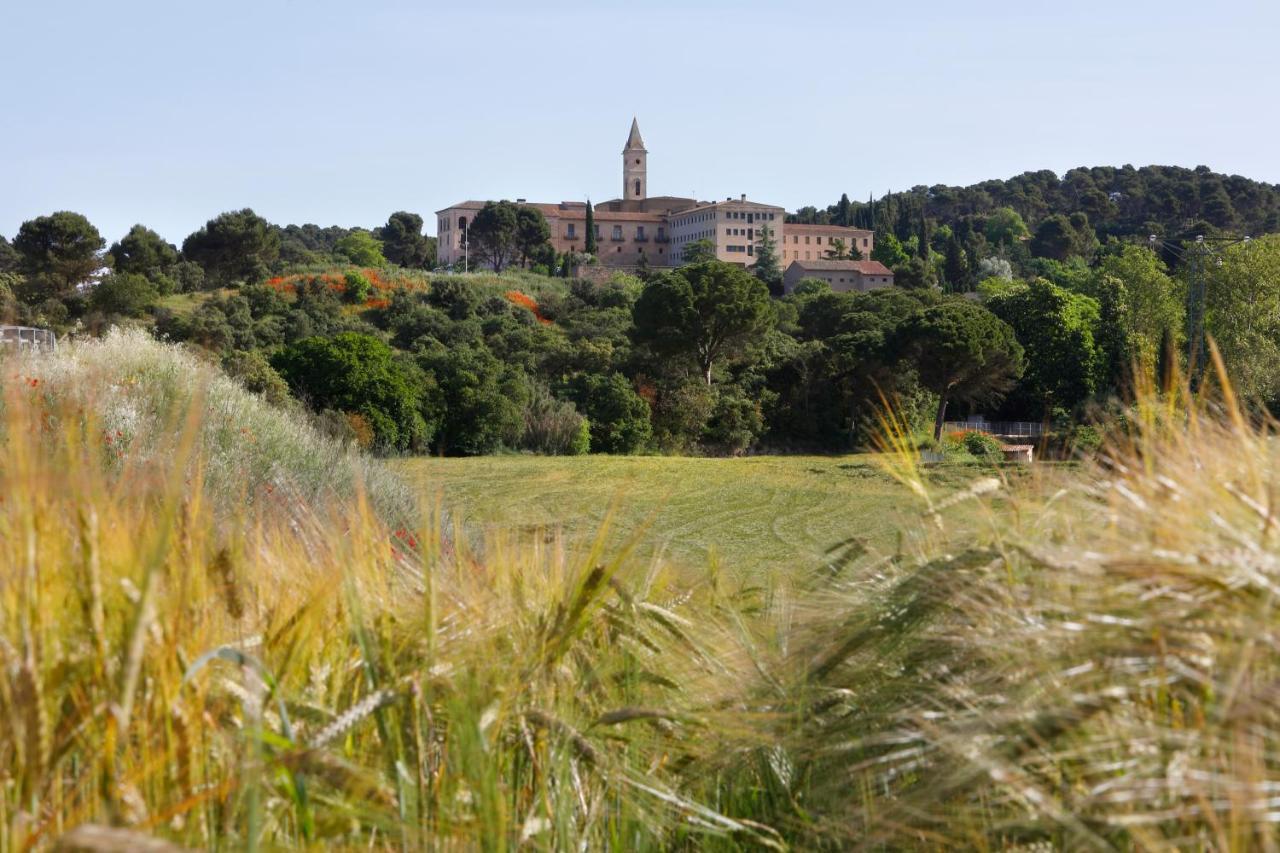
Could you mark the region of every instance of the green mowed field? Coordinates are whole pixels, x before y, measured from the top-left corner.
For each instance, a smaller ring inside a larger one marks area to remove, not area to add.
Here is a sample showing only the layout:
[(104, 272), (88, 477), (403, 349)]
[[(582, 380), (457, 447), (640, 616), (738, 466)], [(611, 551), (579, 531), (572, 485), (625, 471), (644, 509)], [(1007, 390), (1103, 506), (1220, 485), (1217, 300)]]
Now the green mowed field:
[[(682, 570), (701, 571), (714, 559), (726, 570), (745, 573), (808, 570), (824, 564), (828, 550), (855, 537), (876, 550), (893, 549), (902, 524), (919, 524), (921, 505), (869, 455), (845, 456), (767, 456), (736, 459), (669, 457), (558, 457), (504, 456), (473, 458), (421, 458), (395, 463), (431, 497), (436, 498), (475, 536), (494, 530), (542, 537), (559, 531), (571, 548), (591, 543), (608, 516), (611, 546), (635, 539), (640, 559), (659, 558)], [(962, 487), (978, 475), (969, 468), (931, 474), (943, 486)]]

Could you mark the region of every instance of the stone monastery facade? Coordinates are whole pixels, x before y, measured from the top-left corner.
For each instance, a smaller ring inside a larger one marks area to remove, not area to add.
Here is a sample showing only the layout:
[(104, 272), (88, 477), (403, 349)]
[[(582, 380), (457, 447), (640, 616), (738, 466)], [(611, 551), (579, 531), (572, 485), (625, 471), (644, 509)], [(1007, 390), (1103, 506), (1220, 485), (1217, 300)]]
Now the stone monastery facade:
[[(822, 261), (839, 240), (868, 258), (874, 246), (873, 231), (840, 226), (786, 224), (784, 208), (748, 199), (746, 195), (713, 202), (673, 196), (648, 196), (647, 153), (637, 122), (634, 118), (623, 152), (623, 196), (593, 206), (598, 261), (606, 266), (633, 267), (644, 263), (651, 267), (671, 267), (682, 263), (684, 247), (697, 240), (710, 240), (718, 259), (746, 266), (753, 266), (761, 227), (769, 227), (776, 243), (780, 266), (785, 269), (795, 261)], [(517, 202), (541, 209), (550, 227), (552, 245), (558, 253), (586, 251), (586, 202), (531, 203), (519, 198)], [(464, 201), (437, 212), (438, 262), (450, 266), (464, 260), (467, 225), (486, 202)]]

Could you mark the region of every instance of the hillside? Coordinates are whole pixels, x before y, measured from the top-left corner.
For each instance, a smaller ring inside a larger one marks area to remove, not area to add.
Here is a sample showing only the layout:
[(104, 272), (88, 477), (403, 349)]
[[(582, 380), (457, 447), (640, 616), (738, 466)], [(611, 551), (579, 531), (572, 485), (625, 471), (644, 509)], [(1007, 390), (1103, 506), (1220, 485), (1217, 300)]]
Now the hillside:
[(955, 228), (963, 218), (984, 218), (1005, 206), (1017, 212), (1032, 229), (1051, 215), (1085, 214), (1101, 241), (1109, 236), (1146, 238), (1152, 233), (1168, 238), (1216, 231), (1253, 236), (1280, 231), (1280, 186), (1211, 171), (1208, 167), (1146, 166), (1138, 168), (1127, 166), (1074, 168), (1060, 177), (1050, 170), (1031, 171), (1005, 180), (995, 179), (964, 187), (941, 185), (917, 186), (903, 192), (891, 192), (871, 202), (837, 202), (825, 208), (803, 207), (792, 217), (799, 222), (835, 222), (867, 227), (894, 227), (902, 240), (914, 233), (921, 210), (930, 220)]

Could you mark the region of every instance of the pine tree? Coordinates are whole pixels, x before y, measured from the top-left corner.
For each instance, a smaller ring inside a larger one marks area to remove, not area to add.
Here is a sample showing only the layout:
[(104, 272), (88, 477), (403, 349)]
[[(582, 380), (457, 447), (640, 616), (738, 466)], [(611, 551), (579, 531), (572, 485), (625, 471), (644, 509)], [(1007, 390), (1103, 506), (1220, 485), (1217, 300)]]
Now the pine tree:
[(752, 273), (769, 287), (770, 292), (775, 295), (782, 295), (782, 274), (776, 246), (772, 231), (768, 225), (762, 225), (758, 232), (758, 239), (755, 251), (756, 262), (752, 268)]
[(593, 211), (593, 207), (589, 199), (587, 199), (585, 229), (586, 229), (585, 246), (585, 253), (592, 255), (596, 255), (598, 250)]

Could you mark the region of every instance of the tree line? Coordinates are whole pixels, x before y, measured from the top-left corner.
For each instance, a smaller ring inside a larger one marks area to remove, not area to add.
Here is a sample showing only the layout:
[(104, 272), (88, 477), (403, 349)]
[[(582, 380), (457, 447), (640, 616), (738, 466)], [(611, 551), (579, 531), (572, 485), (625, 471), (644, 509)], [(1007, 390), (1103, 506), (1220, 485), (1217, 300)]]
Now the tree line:
[[(1105, 240), (1074, 212), (1058, 227), (1029, 229), (1018, 211), (1003, 207), (957, 228), (905, 213), (906, 240), (888, 228), (872, 253), (899, 271), (896, 287), (865, 293), (838, 293), (811, 279), (783, 297), (772, 234), (763, 232), (751, 271), (719, 261), (692, 245), (681, 268), (616, 275), (603, 285), (561, 276), (570, 268), (550, 269), (545, 222), (535, 208), (494, 201), (473, 219), (472, 251), (503, 271), (467, 276), (432, 272), (434, 248), (416, 215), (397, 211), (377, 230), (272, 225), (249, 209), (221, 214), (175, 247), (140, 225), (109, 247), (85, 217), (65, 211), (25, 222), (12, 243), (0, 239), (0, 308), (7, 319), (91, 333), (117, 322), (148, 323), (158, 335), (209, 350), (246, 386), (282, 404), (303, 404), (329, 432), (387, 452), (487, 453), (504, 447), (547, 453), (741, 452), (749, 448), (845, 450), (865, 445), (874, 432), (883, 395), (895, 400), (903, 415), (938, 434), (945, 419), (979, 410), (999, 419), (1038, 420), (1066, 430), (1123, 394), (1135, 371), (1157, 378), (1185, 359), (1189, 331), (1185, 305), (1193, 275), (1206, 292), (1204, 330), (1216, 340), (1243, 394), (1270, 406), (1280, 404), (1280, 237), (1267, 237), (1214, 250), (1213, 263), (1174, 263), (1143, 240)], [(376, 297), (363, 271), (371, 267), (418, 272)], [(182, 311), (162, 306), (161, 295), (192, 292)], [(301, 283), (286, 292), (267, 280), (286, 271)], [(991, 252), (971, 261), (975, 244)]]

